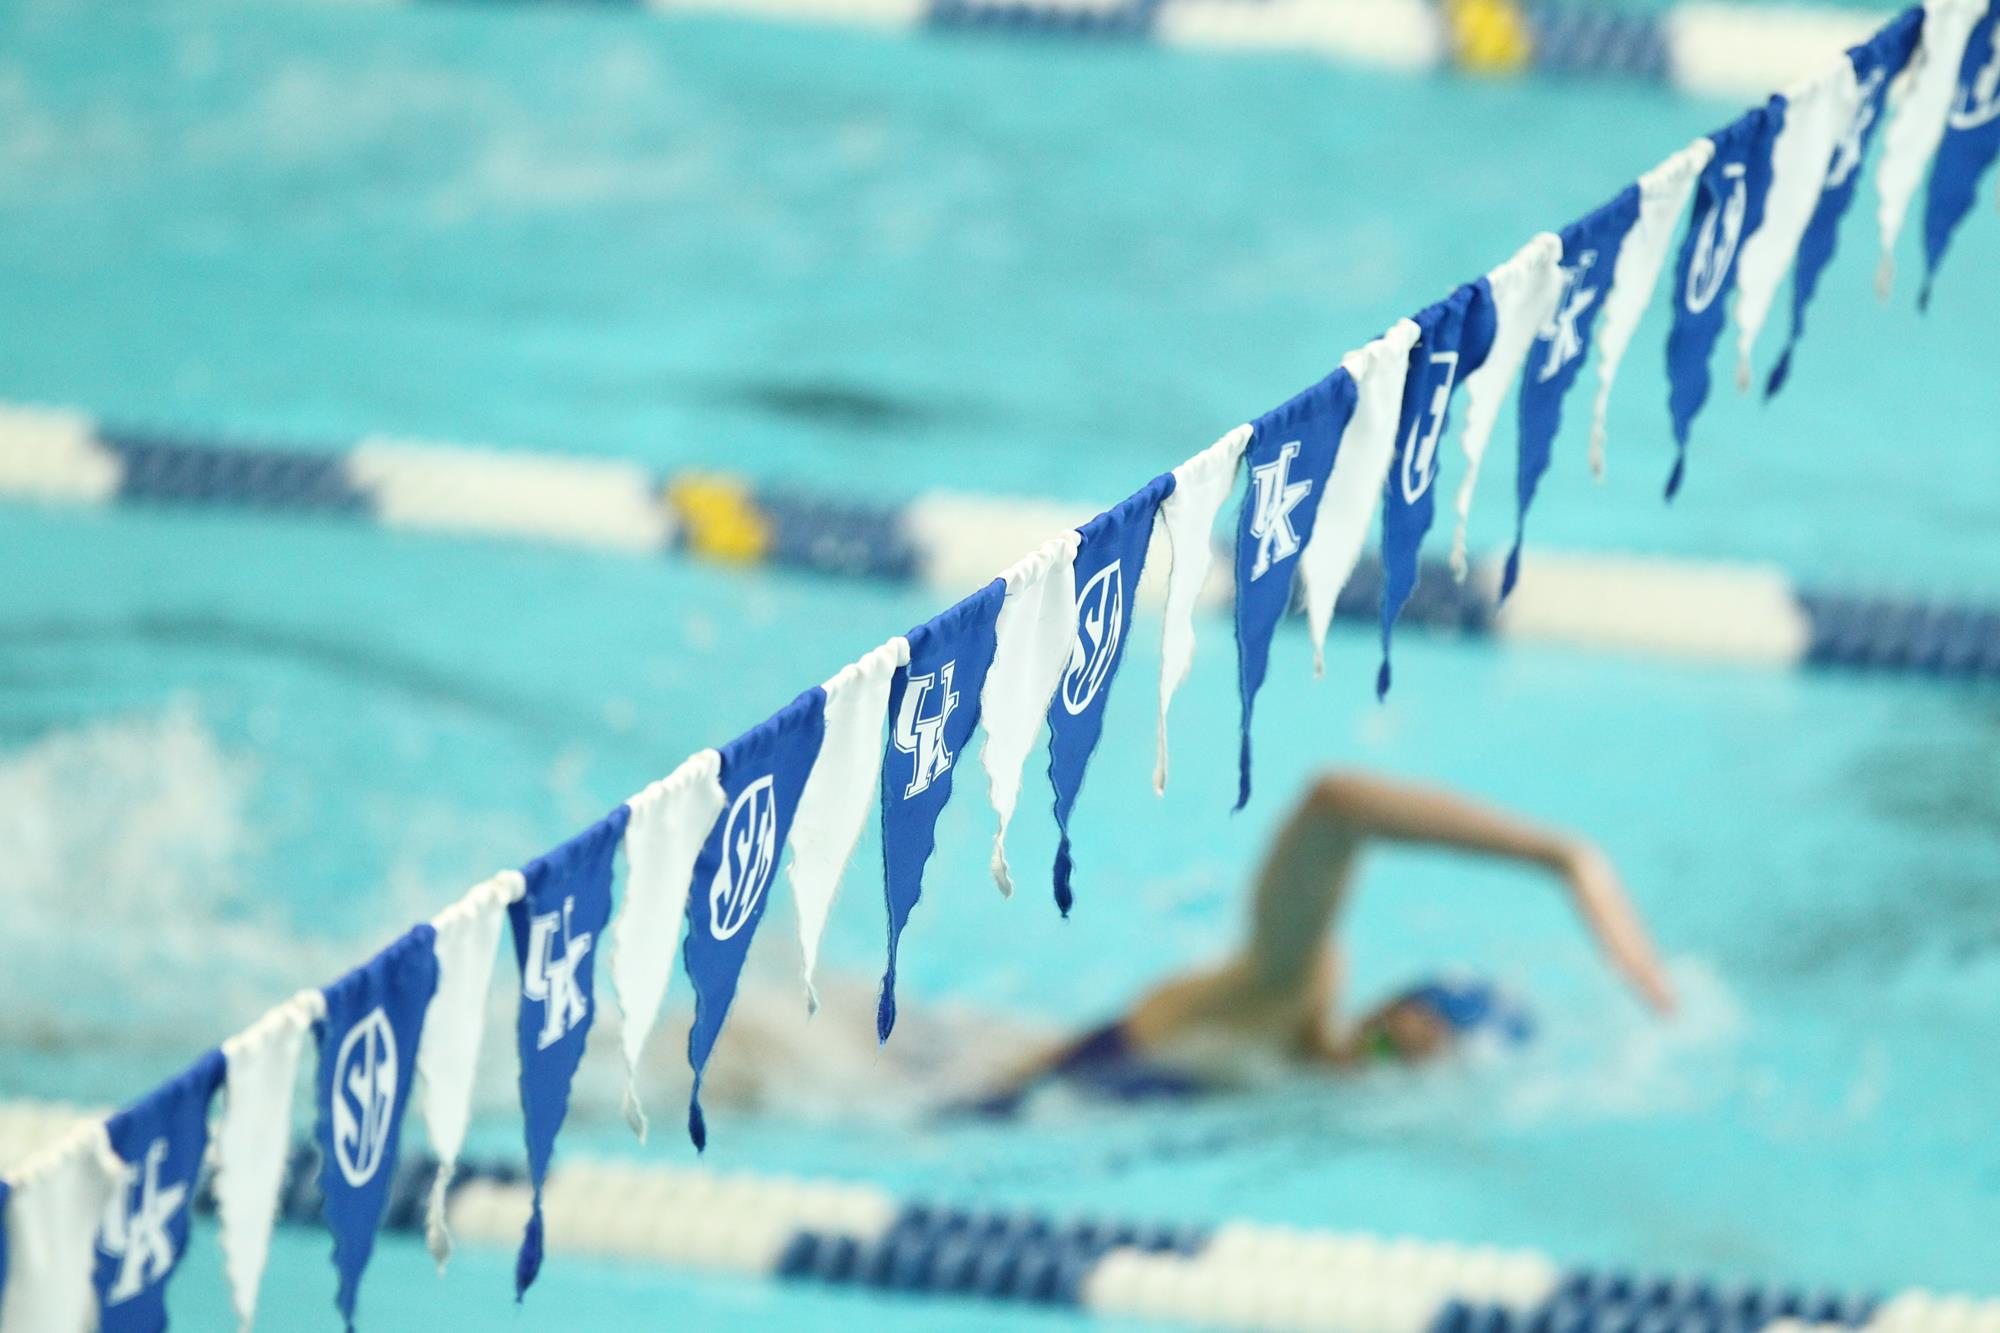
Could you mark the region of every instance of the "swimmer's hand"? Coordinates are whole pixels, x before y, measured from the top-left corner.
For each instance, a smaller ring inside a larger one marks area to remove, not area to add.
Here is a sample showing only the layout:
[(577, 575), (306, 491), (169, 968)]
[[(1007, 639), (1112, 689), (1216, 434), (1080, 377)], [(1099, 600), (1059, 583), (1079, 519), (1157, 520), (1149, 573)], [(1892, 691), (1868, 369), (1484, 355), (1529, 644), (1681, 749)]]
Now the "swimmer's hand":
[(1675, 1011), (1677, 1000), (1657, 953), (1626, 892), (1615, 867), (1601, 849), (1585, 840), (1566, 841), (1555, 861), (1555, 868), (1570, 890), (1579, 909), (1611, 963), (1658, 1014), (1669, 1015)]

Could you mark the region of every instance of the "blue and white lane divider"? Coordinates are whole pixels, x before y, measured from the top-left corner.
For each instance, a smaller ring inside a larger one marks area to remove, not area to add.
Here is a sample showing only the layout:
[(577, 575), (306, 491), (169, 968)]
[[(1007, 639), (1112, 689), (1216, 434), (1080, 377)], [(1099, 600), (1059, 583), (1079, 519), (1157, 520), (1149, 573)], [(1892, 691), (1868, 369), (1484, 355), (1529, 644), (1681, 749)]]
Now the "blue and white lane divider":
[[(990, 1302), (1072, 1307), (1103, 1315), (1247, 1330), (1327, 1330), (1331, 1333), (1956, 1333), (2000, 1333), (2000, 1300), (1910, 1290), (1888, 1298), (1774, 1284), (1569, 1268), (1533, 1250), (1472, 1246), (1237, 1221), (1216, 1225), (1156, 1224), (902, 1201), (875, 1185), (717, 1172), (702, 1168), (574, 1159), (554, 1168), (544, 1195), (550, 1248), (573, 1254), (788, 1282)], [(458, 1242), (514, 1249), (529, 1209), (529, 1188), (519, 1167), (460, 1164), (451, 1191), (447, 1220)], [(71, 1127), (86, 1112), (51, 1103), (0, 1102), (0, 1169)], [(400, 1162), (385, 1205), (384, 1229), (421, 1235), (435, 1162), (413, 1157)], [(309, 1142), (293, 1152), (280, 1198), (280, 1218), (302, 1226), (319, 1223), (318, 1161)]]
[[(370, 436), (338, 450), (269, 447), (103, 426), (79, 412), (0, 404), (0, 501), (101, 506), (175, 506), (336, 516), (401, 531), (533, 541), (626, 555), (680, 554), (721, 564), (777, 565), (832, 574), (920, 581), (957, 596), (1050, 535), (1090, 517), (1088, 505), (932, 492), (897, 507), (816, 496), (708, 473), (661, 477), (632, 462)], [(1772, 566), (1559, 552), (1530, 547), (1524, 577), (1505, 606), (1497, 606), (1498, 561), (1478, 560), (1464, 581), (1429, 562), (1401, 622), (1466, 635), (1744, 665), (1861, 668), (1963, 679), (2000, 679), (2000, 608), (1804, 588)], [(1379, 603), (1380, 567), (1364, 562), (1342, 593), (1336, 615), (1372, 622)], [(1217, 561), (1208, 597), (1213, 605), (1227, 605), (1229, 561)]]
[(1193, 50), (1233, 52), (1297, 52), (1348, 64), (1416, 72), (1454, 68), (1481, 75), (1555, 74), (1609, 77), (1668, 85), (1695, 95), (1754, 99), (1818, 71), (1829, 60), (1882, 25), (1889, 14), (1834, 4), (1748, 4), (1682, 0), (1659, 12), (1603, 6), (1590, 0), (622, 0), (631, 7), (678, 14), (719, 14), (802, 23), (910, 31), (937, 30), (1147, 41)]

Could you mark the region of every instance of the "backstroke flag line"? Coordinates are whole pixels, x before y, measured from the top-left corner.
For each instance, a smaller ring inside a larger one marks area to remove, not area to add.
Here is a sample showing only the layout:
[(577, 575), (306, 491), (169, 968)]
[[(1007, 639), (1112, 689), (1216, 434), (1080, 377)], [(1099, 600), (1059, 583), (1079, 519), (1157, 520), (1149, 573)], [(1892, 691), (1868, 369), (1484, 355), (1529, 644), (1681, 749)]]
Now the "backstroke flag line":
[(1769, 151), (1769, 179), (1762, 223), (1743, 240), (1738, 263), (1735, 311), (1738, 359), (1736, 380), (1739, 391), (1748, 391), (1752, 381), (1752, 354), (1785, 275), (1791, 268), (1817, 203), (1837, 144), (1851, 122), (1860, 97), (1850, 62), (1840, 60), (1817, 78), (1786, 91), (1783, 118)]
[(1790, 332), (1765, 385), (1766, 398), (1774, 396), (1788, 379), (1795, 347), (1803, 333), (1806, 311), (1836, 247), (1838, 227), (1854, 197), (1861, 178), (1861, 167), (1883, 121), (1890, 87), (1914, 55), (1922, 25), (1923, 10), (1911, 9), (1847, 54), (1847, 60), (1832, 71), (1835, 105), (1848, 109), (1844, 121), (1836, 115), (1836, 142), (1824, 169), (1816, 204), (1797, 246), (1793, 279)]
[(1969, 34), (1986, 7), (1982, 0), (1926, 0), (1919, 44), (1910, 64), (1910, 85), (1898, 104), (1892, 101), (1895, 112), (1884, 134), (1884, 147), (1876, 175), (1878, 194), (1877, 220), (1882, 252), (1877, 278), (1878, 296), (1888, 299), (1894, 276), (1893, 254), (1911, 202), (1947, 130)]
[(813, 982), (820, 942), (839, 884), (864, 826), (880, 773), (888, 695), (894, 672), (908, 661), (908, 643), (899, 635), (849, 665), (825, 683), (824, 732), (819, 757), (799, 799), (789, 838), (793, 857), (787, 866), (795, 904), (804, 983), (810, 1011), (819, 1008)]
[(1068, 824), (1091, 756), (1101, 735), (1105, 705), (1125, 650), (1130, 620), (1160, 505), (1174, 488), (1173, 474), (1162, 474), (1134, 495), (1080, 527), (1073, 569), (1075, 600), (1070, 651), (1047, 714), (1049, 733), (1049, 774), (1059, 835), (1052, 875), (1054, 899), (1065, 917), (1073, 905), (1073, 862)]
[(981, 719), (986, 737), (979, 756), (988, 778), (990, 800), (998, 818), (989, 870), (1003, 895), (1012, 895), (1012, 879), (1004, 848), (1005, 836), (1018, 800), (1025, 761), (1038, 736), (1073, 645), (1075, 594), (1073, 563), (1078, 537), (1072, 530), (1052, 539), (1001, 575), (1007, 590), (995, 622), (995, 654), (981, 690)]
[(1449, 559), (1455, 577), (1463, 581), (1467, 573), (1466, 544), (1470, 515), (1483, 460), (1505, 399), (1521, 373), (1532, 345), (1555, 315), (1567, 283), (1561, 264), (1562, 240), (1547, 232), (1537, 235), (1515, 255), (1485, 276), (1495, 324), (1491, 348), (1482, 364), (1465, 375), (1466, 417), (1460, 445), (1467, 466), (1455, 499), (1456, 521)]
[(1623, 240), (1608, 290), (1597, 342), (1598, 387), (1594, 402), (1589, 450), (1590, 468), (1599, 478), (1604, 474), (1609, 401), (1618, 369), (1654, 293), (1677, 220), (1682, 216), (1699, 176), (1714, 153), (1714, 144), (1704, 136), (1687, 146), (1638, 179), (1638, 217)]
[(611, 975), (621, 1012), (620, 1038), (626, 1070), (624, 1113), (629, 1126), (643, 1143), (648, 1126), (636, 1087), (637, 1068), (647, 1040), (655, 1024), (678, 956), (695, 860), (726, 805), (720, 781), (721, 755), (707, 748), (690, 757), (665, 778), (653, 782), (627, 802), (629, 813), (625, 834), (627, 873), (622, 906), (612, 927)]
[(2000, 152), (2000, 13), (1990, 9), (1971, 31), (1961, 63), (1957, 83), (1947, 112), (1945, 132), (1938, 147), (1927, 199), (1924, 226), (1926, 269), (1919, 302), (1927, 308), (1935, 278), (1953, 234), (1974, 205), (1979, 182)]
[(936, 821), (952, 792), (954, 769), (965, 751), (979, 718), (981, 693), (995, 650), (995, 627), (1007, 587), (998, 577), (976, 593), (907, 634), (908, 662), (894, 672), (887, 701), (889, 736), (883, 755), (880, 796), (885, 900), (888, 918), (887, 960), (877, 1012), (877, 1038), (886, 1042), (895, 1022), (895, 986), (900, 936), (920, 895), (925, 867), (934, 847)]
[(1347, 424), (1357, 401), (1357, 385), (1345, 369), (1338, 369), (1254, 423), (1245, 456), (1249, 480), (1239, 516), (1235, 571), (1235, 620), (1239, 673), (1240, 725), (1237, 810), (1245, 808), (1251, 791), (1251, 725), (1255, 698), (1265, 678), (1273, 632), (1292, 602), (1294, 578), (1301, 553), (1314, 536), (1316, 520)]
[(394, 1177), (403, 1120), (412, 1087), (425, 1014), (438, 980), (431, 925), (419, 924), (369, 962), (324, 989), (325, 1016), (316, 1024), (320, 1058), (316, 1080), (316, 1129), (324, 1216), (334, 1242), (334, 1262), (339, 1277), (336, 1306), (352, 1330), (360, 1280), (369, 1261)]
[(103, 1121), (83, 1122), (10, 1174), (6, 1198), (7, 1285), (0, 1292), (0, 1333), (34, 1333), (49, 1329), (78, 1329), (89, 1327), (96, 1302), (93, 1279), (95, 1243), (104, 1214), (117, 1198), (124, 1181), (123, 1164), (111, 1148)]
[(615, 857), (627, 826), (630, 808), (622, 804), (598, 822), (521, 870), (526, 892), (508, 910), (520, 983), (516, 1026), (520, 1090), (532, 1201), (516, 1265), (516, 1298), (523, 1296), (538, 1274), (544, 1249), (542, 1194), (557, 1135), (566, 1116), (571, 1085), (595, 1016), (594, 969), (609, 917)]
[(1376, 685), (1377, 698), (1385, 697), (1391, 685), (1390, 645), (1394, 623), (1417, 583), (1421, 545), (1433, 522), (1435, 486), (1452, 395), (1464, 378), (1484, 365), (1494, 342), (1495, 324), (1491, 291), (1483, 277), (1413, 316), (1421, 334), (1411, 353), (1393, 460), (1383, 495), (1382, 556), (1384, 569), (1381, 611), (1382, 658)]
[(818, 757), (824, 732), (825, 690), (814, 686), (761, 724), (721, 748), (721, 779), (726, 805), (694, 863), (688, 898), (684, 962), (695, 993), (695, 1014), (688, 1038), (688, 1057), (694, 1076), (688, 1115), (689, 1136), (698, 1150), (706, 1146), (706, 1125), (699, 1101), (706, 1066), (734, 997), (745, 955), (762, 917), (801, 794)]
[(105, 1211), (96, 1242), (95, 1286), (102, 1333), (150, 1333), (167, 1327), (166, 1287), (187, 1248), (195, 1195), (208, 1144), (208, 1111), (226, 1070), (222, 1051), (212, 1048), (183, 1073), (108, 1119), (105, 1128), (111, 1149), (125, 1167), (122, 1184)]
[(1247, 424), (1237, 427), (1173, 471), (1174, 487), (1161, 503), (1160, 519), (1171, 557), (1162, 627), (1162, 655), (1154, 790), (1164, 795), (1168, 766), (1167, 716), (1171, 700), (1191, 669), (1195, 643), (1193, 616), (1213, 563), (1212, 531), (1217, 515), (1234, 484), (1238, 466), (1253, 429)]
[(1342, 436), (1311, 539), (1300, 554), (1298, 570), (1317, 676), (1324, 674), (1324, 644), (1337, 601), (1356, 565), (1368, 537), (1392, 462), (1410, 354), (1421, 332), (1413, 321), (1403, 319), (1378, 338), (1344, 357), (1340, 367), (1356, 385), (1354, 409)]
[(1559, 239), (1559, 290), (1551, 312), (1529, 347), (1521, 376), (1517, 408), (1516, 533), (1506, 561), (1500, 596), (1504, 600), (1517, 583), (1528, 512), (1549, 462), (1561, 421), (1562, 402), (1581, 373), (1599, 317), (1608, 305), (1607, 295), (1626, 237), (1640, 217), (1640, 188), (1633, 184), (1612, 200), (1562, 230)]
[(1785, 99), (1774, 96), (1767, 106), (1753, 110), (1710, 138), (1715, 149), (1699, 178), (1694, 207), (1679, 256), (1673, 290), (1674, 316), (1667, 342), (1669, 407), (1676, 445), (1675, 459), (1666, 486), (1666, 498), (1674, 498), (1684, 478), (1687, 446), (1693, 421), (1706, 402), (1711, 384), (1710, 360), (1725, 319), (1729, 296), (1734, 289), (1743, 243), (1760, 229), (1771, 179), (1770, 149), (1785, 115)]
[(469, 1122), (475, 1066), (484, 1033), (487, 1004), (499, 938), (509, 905), (526, 895), (525, 881), (519, 872), (509, 870), (486, 880), (431, 920), (439, 980), (427, 1011), (416, 1066), (424, 1087), (421, 1108), (438, 1168), (431, 1185), (426, 1214), (426, 1242), (441, 1272), (452, 1250), (445, 1214), (447, 1195)]
[[(705, 1145), (701, 1084), (787, 846), (808, 999), (827, 917), (875, 793), (881, 822), (886, 958), (876, 1031), (886, 1041), (895, 1024), (898, 953), (960, 761), (983, 724), (982, 762), (997, 823), (990, 868), (1003, 890), (1012, 884), (1004, 847), (1028, 755), (1045, 720), (1058, 844), (1052, 879), (1059, 908), (1073, 906), (1072, 814), (1126, 646), (1152, 537), (1166, 552), (1154, 790), (1165, 793), (1168, 707), (1192, 667), (1195, 607), (1233, 580), (1240, 716), (1238, 806), (1250, 793), (1250, 723), (1278, 622), (1300, 596), (1318, 674), (1329, 624), (1381, 508), (1380, 695), (1389, 689), (1392, 627), (1415, 589), (1455, 391), (1467, 393), (1452, 563), (1459, 564), (1478, 477), (1506, 394), (1519, 383), (1514, 529), (1501, 595), (1518, 581), (1527, 516), (1557, 443), (1565, 400), (1594, 349), (1597, 367), (1588, 456), (1601, 476), (1610, 391), (1679, 234), (1667, 343), (1676, 488), (1692, 423), (1709, 396), (1712, 354), (1733, 306), (1739, 386), (1788, 270), (1792, 273), (1789, 333), (1764, 386), (1768, 397), (1784, 385), (1813, 299), (1877, 136), (1875, 225), (1882, 244), (1881, 292), (1910, 205), (1926, 180), (1923, 303), (2000, 150), (2000, 22), (1986, 0), (1932, 0), (1895, 18), (1830, 69), (1676, 152), (1591, 213), (1533, 239), (1504, 263), (1347, 355), (1314, 387), (1223, 437), (1098, 517), (1054, 538), (961, 602), (874, 650), (720, 749), (703, 750), (552, 852), (487, 882), (323, 990), (303, 990), (107, 1121), (89, 1121), (0, 1180), (0, 1330), (158, 1328), (183, 1253), (198, 1162), (212, 1149), (222, 1258), (238, 1319), (252, 1321), (289, 1156), (294, 1089), (307, 1031), (319, 1036), (311, 1116), (343, 1316), (350, 1325), (392, 1179), (414, 1075), (439, 1169), (426, 1231), (440, 1266), (450, 1249), (442, 1208), (464, 1136), (502, 910), (511, 922), (519, 982), (516, 1030), (524, 1137), (535, 1201), (516, 1263), (516, 1297), (536, 1278), (543, 1250), (541, 1194), (595, 1012), (594, 967), (610, 930), (631, 1124), (645, 1131), (632, 1076), (659, 1013), (678, 951), (692, 984), (690, 1138)], [(1228, 560), (1215, 564), (1217, 517), (1242, 475), (1245, 489)], [(612, 885), (622, 845), (629, 870), (615, 922)]]
[(253, 1321), (291, 1144), (294, 1089), (305, 1038), (326, 1011), (323, 992), (309, 989), (280, 1004), (222, 1046), (226, 1066), (224, 1108), (215, 1132), (217, 1168), (214, 1180), (220, 1244), (238, 1323), (247, 1329)]

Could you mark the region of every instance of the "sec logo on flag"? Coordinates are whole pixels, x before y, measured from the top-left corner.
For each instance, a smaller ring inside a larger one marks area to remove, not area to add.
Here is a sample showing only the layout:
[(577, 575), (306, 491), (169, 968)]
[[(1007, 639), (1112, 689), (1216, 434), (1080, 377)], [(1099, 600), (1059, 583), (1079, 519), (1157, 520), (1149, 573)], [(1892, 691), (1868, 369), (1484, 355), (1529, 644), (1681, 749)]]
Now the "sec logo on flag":
[(777, 859), (775, 795), (772, 776), (766, 774), (745, 788), (731, 807), (725, 823), (721, 861), (710, 888), (710, 932), (717, 941), (730, 939), (744, 927), (768, 886)]
[(1110, 672), (1122, 635), (1124, 617), (1121, 560), (1114, 560), (1096, 573), (1086, 584), (1079, 595), (1075, 638), (1068, 667), (1061, 684), (1061, 701), (1071, 716), (1081, 714), (1097, 696)]
[(334, 1154), (341, 1173), (351, 1186), (360, 1187), (374, 1177), (384, 1158), (393, 1121), (399, 1070), (396, 1037), (383, 1008), (378, 1005), (352, 1027), (342, 1042), (337, 1055), (331, 1108)]

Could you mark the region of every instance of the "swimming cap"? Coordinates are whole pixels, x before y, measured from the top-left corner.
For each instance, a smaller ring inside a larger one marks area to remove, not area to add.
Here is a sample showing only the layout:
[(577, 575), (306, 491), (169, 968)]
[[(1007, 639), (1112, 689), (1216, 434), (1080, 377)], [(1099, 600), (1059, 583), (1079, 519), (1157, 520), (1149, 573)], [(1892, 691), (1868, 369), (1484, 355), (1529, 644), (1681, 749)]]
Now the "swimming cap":
[(1531, 1015), (1515, 997), (1491, 981), (1471, 975), (1458, 974), (1425, 980), (1405, 993), (1404, 998), (1426, 1004), (1462, 1038), (1478, 1033), (1490, 1033), (1510, 1044), (1522, 1044), (1533, 1035), (1534, 1025)]

